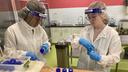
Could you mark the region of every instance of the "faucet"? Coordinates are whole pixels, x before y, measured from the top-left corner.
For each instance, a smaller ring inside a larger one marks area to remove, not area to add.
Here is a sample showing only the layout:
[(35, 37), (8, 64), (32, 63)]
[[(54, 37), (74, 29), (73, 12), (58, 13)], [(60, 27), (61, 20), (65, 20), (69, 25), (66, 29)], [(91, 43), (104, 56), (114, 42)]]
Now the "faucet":
[(83, 18), (84, 17), (80, 16), (78, 18), (78, 24), (85, 24), (83, 22)]

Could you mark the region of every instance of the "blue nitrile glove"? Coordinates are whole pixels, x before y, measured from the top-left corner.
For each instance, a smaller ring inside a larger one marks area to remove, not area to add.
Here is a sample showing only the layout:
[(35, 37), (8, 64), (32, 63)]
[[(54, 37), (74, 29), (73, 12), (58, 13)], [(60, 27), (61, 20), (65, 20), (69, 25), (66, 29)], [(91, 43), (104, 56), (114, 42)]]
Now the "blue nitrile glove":
[(49, 46), (48, 43), (46, 43), (42, 45), (40, 49), (40, 53), (43, 54), (49, 53), (48, 52), (49, 48), (48, 50)]
[(26, 56), (31, 57), (30, 60), (39, 60), (35, 53), (30, 51), (27, 51)]
[(91, 51), (90, 53), (89, 51), (89, 55), (92, 60), (99, 61), (101, 60), (101, 55), (100, 55), (96, 52), (95, 51)]
[(94, 47), (91, 42), (90, 42), (84, 38), (80, 38), (79, 41), (80, 44), (86, 48), (88, 53), (92, 51), (94, 51)]

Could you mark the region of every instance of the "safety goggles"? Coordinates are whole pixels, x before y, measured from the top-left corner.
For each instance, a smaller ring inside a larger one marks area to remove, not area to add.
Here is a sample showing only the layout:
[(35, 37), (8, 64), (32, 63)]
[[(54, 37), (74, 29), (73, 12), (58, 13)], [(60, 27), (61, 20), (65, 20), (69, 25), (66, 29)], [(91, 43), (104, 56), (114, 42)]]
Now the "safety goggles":
[(93, 14), (97, 13), (101, 13), (105, 10), (104, 9), (96, 8), (92, 9), (87, 9), (85, 10), (85, 14), (93, 13)]
[(45, 14), (35, 11), (30, 11), (30, 12), (32, 16), (36, 16), (44, 19), (47, 17), (47, 14)]

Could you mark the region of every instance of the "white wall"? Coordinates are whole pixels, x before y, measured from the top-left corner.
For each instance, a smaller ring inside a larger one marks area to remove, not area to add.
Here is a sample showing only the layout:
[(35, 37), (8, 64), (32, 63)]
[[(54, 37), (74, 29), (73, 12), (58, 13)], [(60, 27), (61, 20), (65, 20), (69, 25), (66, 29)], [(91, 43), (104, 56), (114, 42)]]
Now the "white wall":
[(125, 17), (125, 7), (123, 6), (108, 6), (107, 9), (107, 15), (108, 13), (109, 17), (112, 17), (116, 19), (116, 22), (117, 24), (120, 19), (124, 19)]
[(7, 27), (11, 25), (11, 23), (12, 25), (14, 21), (14, 17), (13, 12), (9, 11), (11, 12), (7, 11), (1, 11), (0, 14), (0, 39), (2, 42), (3, 45), (4, 35), (5, 30), (6, 32)]
[[(80, 19), (78, 19), (81, 15), (84, 19), (84, 9), (85, 11), (86, 7), (81, 7), (79, 8), (63, 8), (51, 9), (49, 10), (50, 14), (50, 20), (53, 21), (51, 20), (56, 20), (63, 24), (77, 24)], [(120, 5), (121, 6), (108, 6), (107, 9), (107, 13), (108, 13), (110, 17), (114, 17), (115, 18), (117, 22), (121, 19), (124, 18), (124, 7)]]

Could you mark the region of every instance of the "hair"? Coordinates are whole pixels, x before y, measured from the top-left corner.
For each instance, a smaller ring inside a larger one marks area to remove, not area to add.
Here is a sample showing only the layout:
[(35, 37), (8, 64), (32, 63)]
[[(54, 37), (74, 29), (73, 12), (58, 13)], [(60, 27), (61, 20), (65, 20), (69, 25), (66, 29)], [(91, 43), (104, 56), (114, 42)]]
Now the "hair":
[(24, 19), (26, 17), (27, 17), (30, 11), (36, 11), (44, 14), (45, 12), (45, 8), (44, 4), (39, 2), (40, 1), (35, 0), (31, 0), (29, 1), (28, 1), (25, 7), (18, 11), (18, 16)]
[(92, 2), (88, 7), (88, 9), (90, 9), (99, 8), (104, 10), (102, 14), (103, 14), (103, 20), (104, 24), (108, 24), (109, 19), (107, 13), (105, 12), (107, 8), (106, 9), (106, 4), (104, 2), (98, 1), (94, 1), (96, 2)]

